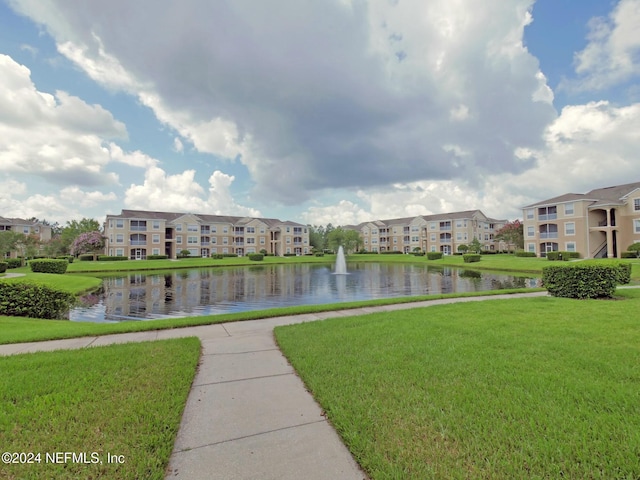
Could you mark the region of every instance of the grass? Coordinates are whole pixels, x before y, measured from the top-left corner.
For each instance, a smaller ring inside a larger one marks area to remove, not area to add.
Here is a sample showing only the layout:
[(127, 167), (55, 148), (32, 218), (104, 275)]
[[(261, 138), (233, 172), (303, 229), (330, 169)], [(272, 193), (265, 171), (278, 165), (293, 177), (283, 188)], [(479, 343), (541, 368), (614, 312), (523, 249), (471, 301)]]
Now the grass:
[(531, 478), (634, 479), (640, 477), (640, 368), (639, 289), (619, 290), (620, 300), (574, 300), (544, 297), (439, 306), (322, 321), (276, 328), (277, 341), (358, 461), (372, 479), (410, 478), (493, 479)]
[(480, 296), (528, 292), (536, 291), (532, 289), (513, 289), (511, 290), (496, 290), (488, 292), (477, 292), (391, 298), (363, 301), (275, 308), (263, 310), (201, 316), (154, 320), (150, 321), (131, 321), (116, 323), (72, 322), (64, 320), (47, 320), (18, 317), (0, 316), (0, 344), (27, 342), (112, 334), (186, 327), (219, 323), (260, 319), (291, 315), (351, 309), (369, 306), (378, 306), (457, 297)]
[(100, 287), (102, 283), (102, 279), (90, 276), (69, 275), (65, 274), (33, 273), (29, 271), (24, 271), (23, 276), (5, 278), (1, 281), (16, 283), (21, 283), (25, 282), (43, 284), (57, 289), (64, 290), (77, 295), (94, 290)]
[[(75, 351), (61, 351), (0, 357), (0, 443), (3, 452), (29, 452), (41, 454), (40, 463), (28, 464), (0, 464), (0, 478), (13, 479), (139, 478), (163, 480), (200, 353), (200, 342), (195, 338), (91, 348)], [(46, 452), (85, 452), (89, 462), (95, 459), (99, 463), (47, 463)], [(107, 463), (107, 453), (124, 457), (124, 464)]]

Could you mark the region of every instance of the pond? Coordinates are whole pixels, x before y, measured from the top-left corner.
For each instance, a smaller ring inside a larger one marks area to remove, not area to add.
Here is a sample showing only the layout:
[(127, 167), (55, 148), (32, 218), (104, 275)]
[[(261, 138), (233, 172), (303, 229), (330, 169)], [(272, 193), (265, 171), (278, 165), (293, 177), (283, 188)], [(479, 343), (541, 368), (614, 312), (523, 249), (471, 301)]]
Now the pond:
[(139, 272), (104, 278), (102, 292), (82, 297), (83, 305), (72, 310), (69, 319), (76, 321), (110, 322), (128, 320), (147, 320), (172, 317), (197, 316), (299, 305), (335, 303), (393, 297), (425, 295), (444, 293), (486, 291), (498, 289), (536, 287), (539, 281), (535, 279), (480, 272), (462, 269), (435, 267), (417, 264), (365, 263), (350, 262), (347, 267), (348, 275), (335, 275), (331, 264), (258, 265), (247, 267), (240, 267), (178, 270), (170, 272)]

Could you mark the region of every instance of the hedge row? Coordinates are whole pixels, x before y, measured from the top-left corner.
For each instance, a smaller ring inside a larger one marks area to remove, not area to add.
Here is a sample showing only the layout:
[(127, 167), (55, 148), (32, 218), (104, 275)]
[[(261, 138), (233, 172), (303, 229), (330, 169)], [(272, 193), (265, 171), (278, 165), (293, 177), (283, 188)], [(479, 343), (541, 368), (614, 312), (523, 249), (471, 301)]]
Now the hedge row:
[(435, 260), (442, 259), (443, 257), (443, 252), (427, 252), (427, 259), (430, 260)]
[(543, 285), (551, 295), (558, 297), (585, 299), (590, 298), (613, 297), (617, 284), (625, 284), (630, 282), (631, 264), (612, 261), (601, 260), (601, 261), (582, 262), (563, 265), (543, 266), (542, 281)]
[(69, 264), (68, 260), (54, 259), (35, 259), (30, 261), (29, 262), (29, 266), (32, 272), (44, 273), (61, 274), (66, 273), (67, 268)]
[(262, 261), (264, 257), (264, 255), (260, 253), (250, 253), (246, 256), (252, 261)]
[(580, 253), (576, 252), (562, 251), (552, 251), (546, 253), (546, 256), (549, 261), (568, 261), (571, 259), (576, 259), (580, 258)]
[(53, 289), (47, 286), (29, 283), (17, 282), (0, 282), (0, 315), (11, 316), (17, 316), (47, 319), (63, 319), (76, 300), (74, 295), (68, 292)]
[(523, 250), (517, 250), (515, 254), (516, 257), (535, 257), (538, 255), (534, 252), (531, 252)]
[(6, 262), (0, 262), (0, 273), (5, 273), (8, 267), (8, 263)]
[(98, 257), (98, 261), (124, 261), (129, 260), (129, 258), (125, 256), (117, 256), (99, 255)]
[(8, 268), (11, 269), (16, 268), (20, 268), (22, 265), (22, 259), (20, 258), (9, 258), (4, 261), (8, 264)]
[(464, 253), (463, 258), (464, 263), (471, 263), (478, 262), (482, 259), (480, 254), (465, 254)]

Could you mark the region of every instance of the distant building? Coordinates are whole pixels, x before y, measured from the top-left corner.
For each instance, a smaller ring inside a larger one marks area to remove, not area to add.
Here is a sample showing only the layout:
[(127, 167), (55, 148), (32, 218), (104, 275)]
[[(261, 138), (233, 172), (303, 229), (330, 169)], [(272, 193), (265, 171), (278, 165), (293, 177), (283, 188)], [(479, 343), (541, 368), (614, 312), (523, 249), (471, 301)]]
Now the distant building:
[(382, 220), (376, 220), (346, 227), (360, 232), (364, 245), (364, 249), (371, 252), (399, 251), (405, 253), (409, 253), (418, 250), (429, 252), (441, 252), (445, 254), (452, 254), (457, 252), (460, 245), (469, 245), (474, 239), (478, 239), (484, 250), (491, 251), (502, 248), (506, 249), (506, 245), (498, 245), (494, 239), (495, 232), (506, 224), (508, 220), (498, 220), (487, 217), (479, 209), (467, 211)]
[(120, 215), (107, 215), (104, 227), (104, 234), (106, 238), (105, 254), (113, 256), (125, 256), (131, 259), (144, 259), (149, 255), (166, 255), (170, 258), (175, 258), (182, 250), (188, 250), (190, 255), (206, 257), (217, 254), (229, 254), (244, 255), (265, 250), (270, 254), (281, 256), (287, 254), (305, 255), (311, 252), (308, 227), (298, 223), (276, 219), (185, 213), (143, 211), (139, 210), (122, 210)]
[(640, 182), (596, 189), (584, 194), (567, 193), (560, 196), (534, 203), (523, 208), (524, 226), (525, 250), (544, 256), (551, 251), (562, 251), (579, 252), (583, 258), (620, 257), (629, 245), (640, 241)]
[[(51, 226), (39, 222), (17, 218), (6, 218), (0, 216), (0, 232), (11, 231), (23, 234), (26, 236), (34, 236), (40, 242), (45, 242), (51, 240), (52, 234)], [(15, 258), (24, 253), (17, 250), (14, 250), (9, 252), (1, 252), (3, 258)]]

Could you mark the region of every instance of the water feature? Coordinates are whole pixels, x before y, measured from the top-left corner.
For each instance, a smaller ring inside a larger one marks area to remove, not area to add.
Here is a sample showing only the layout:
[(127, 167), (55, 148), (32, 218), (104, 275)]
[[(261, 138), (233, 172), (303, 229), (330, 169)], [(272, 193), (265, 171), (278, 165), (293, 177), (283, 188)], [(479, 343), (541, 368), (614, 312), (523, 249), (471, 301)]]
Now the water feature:
[(239, 267), (180, 270), (165, 273), (139, 272), (104, 278), (102, 293), (84, 296), (83, 305), (70, 311), (70, 319), (77, 321), (97, 321), (148, 320), (160, 318), (217, 314), (298, 305), (332, 303), (391, 297), (424, 295), (443, 293), (482, 291), (504, 288), (520, 288), (536, 286), (538, 280), (451, 268), (435, 267), (419, 264), (372, 263), (348, 262), (348, 275), (333, 275), (331, 264), (286, 264)]
[(334, 274), (341, 275), (348, 274), (347, 270), (346, 261), (342, 245), (340, 245), (337, 253), (335, 265)]

